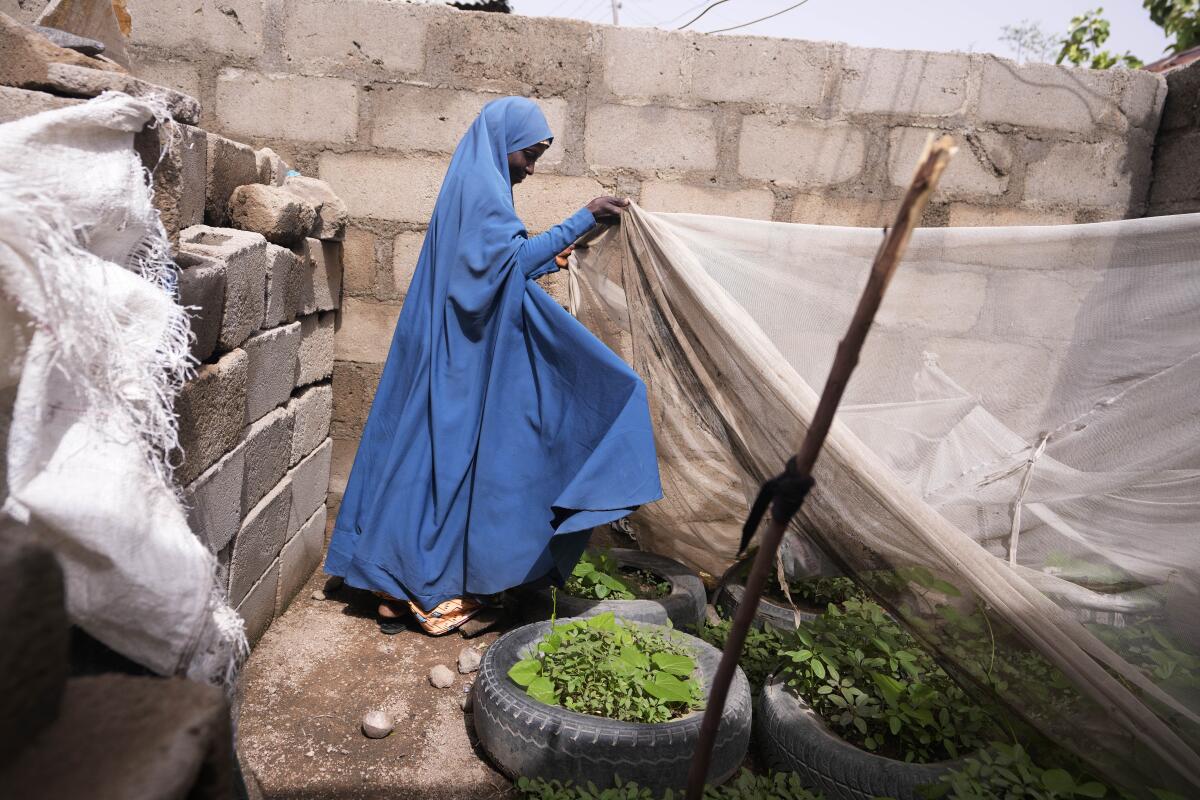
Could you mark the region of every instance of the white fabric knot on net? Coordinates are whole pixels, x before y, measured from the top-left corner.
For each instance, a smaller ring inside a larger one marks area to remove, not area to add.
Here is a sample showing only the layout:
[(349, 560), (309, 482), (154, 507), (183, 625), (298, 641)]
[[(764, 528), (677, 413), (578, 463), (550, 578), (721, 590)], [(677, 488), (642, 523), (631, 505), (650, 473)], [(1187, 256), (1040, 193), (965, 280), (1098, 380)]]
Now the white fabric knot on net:
[[(1136, 658), (1138, 632), (1149, 626), (1195, 659), (1200, 645), (1200, 214), (1072, 226), (917, 230), (890, 286), (815, 472), (816, 485), (794, 524), (868, 586), (937, 651), (961, 679), (995, 695), (1055, 741), (1070, 747), (1106, 773), (1200, 788), (1200, 688), (1165, 679)], [(745, 512), (763, 480), (778, 472), (800, 442), (881, 240), (879, 230), (763, 222), (681, 214), (651, 214), (634, 207), (623, 223), (575, 252), (572, 310), (638, 370), (648, 384), (666, 499), (638, 512), (635, 521), (642, 544), (719, 575), (734, 557)], [(1050, 698), (1046, 669), (1066, 677), (1074, 692)], [(988, 632), (953, 623), (966, 614), (986, 617)]]

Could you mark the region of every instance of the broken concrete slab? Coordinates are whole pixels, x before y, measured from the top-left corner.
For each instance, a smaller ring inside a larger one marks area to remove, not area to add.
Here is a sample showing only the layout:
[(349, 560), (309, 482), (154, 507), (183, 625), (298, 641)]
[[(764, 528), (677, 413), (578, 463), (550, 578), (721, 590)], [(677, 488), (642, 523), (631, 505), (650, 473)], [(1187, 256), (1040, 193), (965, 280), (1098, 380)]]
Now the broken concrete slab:
[(288, 467), (293, 417), (290, 409), (283, 407), (270, 412), (246, 429), (242, 438), (245, 444), (245, 464), (241, 504), (242, 512), (246, 513), (283, 478)]
[(98, 40), (77, 35), (66, 30), (38, 25), (31, 25), (32, 30), (40, 34), (57, 46), (88, 56), (97, 56), (103, 54), (106, 48), (104, 43)]
[[(237, 347), (252, 333), (260, 329), (264, 318), (266, 271), (266, 241), (260, 234), (224, 228), (196, 225), (180, 232), (180, 252), (209, 258), (222, 264), (225, 272), (225, 295), (218, 347), (223, 350)], [(212, 152), (210, 135), (210, 158)]]
[[(121, 17), (117, 11), (118, 5), (109, 0), (53, 0), (37, 19), (38, 25), (98, 41), (105, 56), (128, 69), (131, 65), (126, 45), (126, 38), (131, 31), (131, 21), (122, 1), (119, 5)], [(62, 46), (69, 46), (58, 42)]]
[(167, 123), (146, 127), (134, 137), (134, 145), (143, 163), (153, 176), (154, 203), (171, 242), (176, 244), (180, 230), (203, 223), (207, 166), (206, 131), (192, 126)]
[(264, 328), (274, 327), (294, 321), (301, 311), (302, 301), (302, 265), (300, 259), (288, 249), (269, 243), (266, 249), (266, 271)]
[(347, 206), (334, 192), (327, 182), (318, 179), (302, 176), (291, 176), (286, 178), (285, 187), (314, 206), (317, 216), (316, 221), (309, 235), (319, 240), (342, 240), (345, 236), (346, 227), (349, 217)]
[(291, 498), (291, 483), (285, 480), (279, 483), (250, 510), (233, 542), (233, 549), (230, 564), (230, 577), (229, 594), (231, 602), (239, 605), (254, 585), (272, 566), (278, 557), (287, 537)]
[(63, 108), (84, 102), (78, 99), (65, 98), (39, 91), (21, 89), (7, 86), (0, 86), (0, 124), (12, 121), (47, 111)]
[(179, 421), (179, 441), (183, 456), (175, 474), (176, 482), (186, 485), (194, 480), (226, 453), (235, 447), (241, 433), (246, 390), (248, 358), (243, 350), (232, 350), (214, 364), (202, 365), (193, 379), (184, 385), (177, 398), (175, 408)]
[(300, 323), (294, 322), (287, 325), (260, 332), (247, 339), (242, 346), (249, 356), (245, 413), (245, 424), (253, 423), (270, 411), (288, 402), (294, 385), (294, 365), (299, 349), (301, 337)]
[(207, 361), (214, 352), (220, 336), (225, 292), (225, 270), (223, 265), (213, 260), (187, 253), (180, 253), (175, 262), (181, 267), (178, 284), (179, 304), (188, 308), (193, 338), (190, 354), (199, 362)]
[(207, 139), (208, 146), (205, 215), (205, 221), (210, 225), (221, 226), (229, 224), (228, 202), (234, 191), (240, 186), (258, 183), (258, 168), (255, 152), (251, 147), (209, 132)]
[(119, 65), (94, 58), (60, 47), (36, 32), (18, 23), (7, 15), (0, 14), (0, 51), (4, 56), (0, 61), (0, 85), (31, 89), (53, 89), (54, 82), (49, 75), (51, 67), (59, 65), (69, 65), (105, 71), (119, 77), (128, 77)]
[(296, 244), (306, 236), (313, 227), (317, 217), (314, 206), (283, 187), (249, 184), (235, 189), (229, 199), (228, 212), (232, 225), (240, 229), (261, 233), (270, 243), (286, 246)]
[(181, 92), (144, 81), (126, 74), (70, 64), (57, 63), (48, 65), (45, 82), (39, 87), (62, 94), (88, 98), (98, 96), (107, 91), (121, 92), (137, 98), (155, 99), (163, 102), (176, 122), (194, 125), (200, 120), (200, 105), (198, 100)]

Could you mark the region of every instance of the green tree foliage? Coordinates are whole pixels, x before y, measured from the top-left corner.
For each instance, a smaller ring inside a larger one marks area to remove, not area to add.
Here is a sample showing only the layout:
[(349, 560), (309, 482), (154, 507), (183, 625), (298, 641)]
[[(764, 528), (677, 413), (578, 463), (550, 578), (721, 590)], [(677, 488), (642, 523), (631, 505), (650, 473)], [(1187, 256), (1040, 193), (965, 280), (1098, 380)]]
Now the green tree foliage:
[(1065, 61), (1076, 66), (1089, 67), (1093, 69), (1107, 69), (1118, 66), (1137, 68), (1142, 66), (1143, 62), (1128, 51), (1121, 55), (1116, 55), (1109, 51), (1101, 48), (1110, 36), (1110, 23), (1103, 15), (1103, 8), (1099, 7), (1072, 18), (1067, 36), (1062, 41), (1062, 46), (1055, 63), (1061, 64)]
[(1149, 13), (1152, 21), (1162, 29), (1173, 40), (1165, 50), (1169, 53), (1178, 53), (1200, 44), (1200, 0), (1143, 0), (1143, 6)]

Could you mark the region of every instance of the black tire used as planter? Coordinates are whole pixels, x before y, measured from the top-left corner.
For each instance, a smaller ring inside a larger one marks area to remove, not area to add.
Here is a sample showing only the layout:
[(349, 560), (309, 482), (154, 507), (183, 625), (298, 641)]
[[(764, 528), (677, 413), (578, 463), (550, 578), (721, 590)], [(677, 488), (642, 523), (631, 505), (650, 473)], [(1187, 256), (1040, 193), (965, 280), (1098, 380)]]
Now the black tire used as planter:
[(702, 580), (695, 572), (676, 560), (652, 553), (622, 548), (615, 548), (608, 551), (619, 566), (648, 571), (659, 576), (671, 586), (670, 593), (658, 599), (600, 600), (576, 597), (567, 593), (560, 588), (552, 594), (552, 587), (546, 586), (525, 592), (521, 598), (522, 613), (527, 621), (547, 620), (553, 612), (560, 618), (593, 616), (610, 611), (620, 619), (655, 624), (664, 624), (669, 620), (677, 629), (696, 630), (705, 615), (706, 593)]
[(920, 800), (919, 787), (936, 782), (941, 775), (962, 765), (961, 761), (916, 764), (888, 758), (863, 750), (833, 733), (815, 711), (789, 691), (780, 677), (772, 676), (760, 694), (755, 715), (755, 743), (757, 753), (772, 770), (797, 773), (805, 786), (821, 791), (827, 800), (870, 800), (877, 797), (886, 797), (898, 800)]
[[(826, 609), (819, 609), (798, 603), (796, 612), (791, 608), (774, 602), (766, 597), (761, 597), (753, 623), (755, 627), (762, 628), (768, 627), (784, 632), (795, 631), (797, 618), (802, 622), (812, 622)], [(745, 593), (745, 586), (738, 582), (729, 582), (718, 589), (713, 604), (724, 619), (733, 619)]]
[[(701, 710), (669, 722), (652, 724), (620, 721), (575, 712), (536, 701), (507, 676), (513, 664), (530, 653), (551, 628), (551, 621), (532, 623), (505, 634), (485, 652), (473, 690), (474, 725), (480, 744), (493, 763), (507, 776), (572, 781), (579, 786), (591, 781), (600, 787), (612, 786), (616, 777), (650, 788), (657, 794), (668, 788), (677, 790), (685, 786), (689, 767), (696, 745), (703, 714)], [(709, 773), (709, 783), (718, 784), (728, 779), (743, 764), (751, 733), (752, 703), (747, 679), (739, 667), (732, 684), (719, 729)], [(678, 630), (667, 634), (684, 641), (694, 650), (705, 697), (709, 695), (721, 652), (704, 642)]]

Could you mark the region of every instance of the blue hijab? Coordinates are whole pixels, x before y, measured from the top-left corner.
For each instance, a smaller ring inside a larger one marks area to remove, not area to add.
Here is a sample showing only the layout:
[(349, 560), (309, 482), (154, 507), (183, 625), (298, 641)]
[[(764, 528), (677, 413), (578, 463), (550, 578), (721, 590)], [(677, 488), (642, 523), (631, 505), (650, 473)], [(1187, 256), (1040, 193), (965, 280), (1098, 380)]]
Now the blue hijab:
[(427, 610), (447, 599), (470, 594), (490, 594), (547, 576), (561, 581), (582, 552), (591, 528), (620, 518), (662, 495), (644, 385), (634, 372), (530, 279), (554, 269), (554, 256), (596, 223), (585, 208), (546, 233), (530, 238), (514, 209), (507, 155), (553, 136), (536, 102), (511, 96), (487, 104), (457, 147), (440, 191), (336, 520), (324, 569), (355, 586), (414, 601)]

